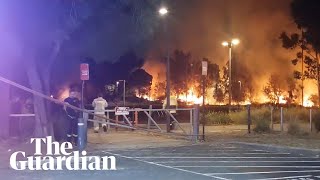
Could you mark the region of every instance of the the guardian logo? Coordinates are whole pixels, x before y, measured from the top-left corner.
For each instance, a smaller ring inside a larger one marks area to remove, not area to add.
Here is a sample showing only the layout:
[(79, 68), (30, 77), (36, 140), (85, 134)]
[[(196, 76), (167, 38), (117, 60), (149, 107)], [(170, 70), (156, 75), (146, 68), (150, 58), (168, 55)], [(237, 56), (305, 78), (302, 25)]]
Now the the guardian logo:
[[(10, 165), (12, 169), (19, 170), (64, 170), (65, 167), (68, 170), (116, 170), (116, 158), (113, 156), (106, 156), (102, 157), (96, 156), (87, 156), (87, 151), (78, 152), (80, 151), (72, 151), (73, 148), (71, 143), (67, 142), (61, 143), (61, 145), (57, 142), (52, 142), (52, 137), (47, 137), (45, 138), (32, 138), (30, 142), (35, 144), (35, 152), (33, 156), (26, 157), (26, 153), (23, 151), (18, 151), (13, 153), (10, 157)], [(44, 154), (41, 152), (42, 148), (41, 149), (42, 145), (46, 145), (47, 152)]]

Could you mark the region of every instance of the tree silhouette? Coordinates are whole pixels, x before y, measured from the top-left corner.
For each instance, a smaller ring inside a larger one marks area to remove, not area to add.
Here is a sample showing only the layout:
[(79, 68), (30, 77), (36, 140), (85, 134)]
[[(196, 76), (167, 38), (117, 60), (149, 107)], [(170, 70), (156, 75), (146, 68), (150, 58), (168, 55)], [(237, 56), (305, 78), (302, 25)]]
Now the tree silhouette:
[(188, 89), (190, 73), (189, 75), (188, 71), (189, 69), (189, 65), (191, 61), (191, 54), (189, 53), (187, 53), (181, 50), (175, 50), (170, 60), (170, 69), (171, 83), (172, 89), (176, 95), (179, 95), (183, 93), (187, 93)]
[(280, 79), (278, 75), (273, 75), (275, 74), (271, 75), (266, 86), (263, 89), (264, 94), (267, 96), (271, 103), (276, 103), (278, 104), (280, 100), (280, 97), (284, 91), (284, 87), (283, 87)]
[(139, 69), (131, 73), (129, 79), (128, 83), (129, 87), (134, 89), (137, 90), (139, 95), (142, 96), (142, 95), (146, 95), (150, 94), (152, 82), (152, 79), (153, 77), (143, 69)]
[[(153, 34), (156, 21), (155, 5), (161, 4), (159, 0), (154, 0), (128, 1), (118, 0), (106, 1), (102, 0), (94, 1), (77, 1), (73, 0), (67, 1), (51, 1), (33, 0), (20, 2), (20, 1), (13, 0), (1, 4), (3, 8), (8, 10), (8, 14), (2, 13), (0, 19), (7, 19), (2, 15), (8, 15), (8, 17), (14, 17), (14, 21), (9, 24), (12, 27), (7, 27), (16, 41), (14, 43), (22, 45), (14, 50), (21, 53), (20, 58), (20, 62), (27, 74), (30, 86), (34, 90), (45, 94), (50, 95), (52, 80), (51, 76), (53, 64), (59, 59), (63, 49), (66, 49), (68, 42), (74, 42), (76, 34), (82, 37), (85, 30), (90, 29), (91, 31), (87, 42), (95, 42), (94, 48), (103, 47), (100, 43), (98, 46), (94, 39), (101, 39), (103, 33), (96, 33), (106, 27), (102, 26), (102, 22), (109, 25), (113, 23), (114, 19), (105, 17), (110, 17), (110, 13), (119, 17), (124, 17), (126, 26), (133, 30), (136, 36), (130, 36), (130, 40), (136, 44), (147, 40)], [(38, 97), (34, 97), (34, 102), (36, 118), (35, 136), (40, 137), (53, 135), (52, 127), (52, 123), (48, 121), (50, 115), (47, 110), (45, 101)], [(9, 44), (13, 42), (2, 42), (5, 44)], [(113, 44), (109, 40), (108, 44)]]
[[(299, 30), (302, 32), (301, 35), (294, 33), (290, 35), (284, 32), (280, 36), (284, 48), (297, 50), (299, 47), (300, 51), (297, 54), (296, 58), (292, 61), (292, 65), (297, 65), (300, 60), (302, 66), (302, 70), (305, 65), (305, 70), (298, 71), (294, 71), (294, 77), (303, 81), (305, 78), (317, 80), (318, 90), (318, 96), (320, 99), (320, 76), (319, 69), (320, 71), (318, 54), (320, 50), (320, 23), (317, 18), (320, 18), (320, 4), (318, 1), (306, 0), (293, 0), (291, 3), (291, 14)], [(304, 87), (301, 86), (302, 92)]]

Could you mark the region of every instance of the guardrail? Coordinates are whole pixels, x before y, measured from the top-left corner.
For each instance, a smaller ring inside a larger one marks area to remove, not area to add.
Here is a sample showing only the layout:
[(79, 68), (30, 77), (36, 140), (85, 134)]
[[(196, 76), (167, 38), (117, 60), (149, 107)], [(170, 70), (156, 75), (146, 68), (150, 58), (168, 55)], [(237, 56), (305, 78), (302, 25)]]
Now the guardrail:
[(35, 117), (35, 114), (11, 114), (8, 116), (13, 117)]

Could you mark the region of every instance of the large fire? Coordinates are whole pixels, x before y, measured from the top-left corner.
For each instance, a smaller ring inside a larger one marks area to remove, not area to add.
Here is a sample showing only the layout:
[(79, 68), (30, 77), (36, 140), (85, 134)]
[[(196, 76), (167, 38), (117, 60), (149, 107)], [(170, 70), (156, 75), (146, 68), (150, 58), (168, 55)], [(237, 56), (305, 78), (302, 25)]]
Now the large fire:
[(310, 98), (308, 98), (304, 100), (303, 105), (305, 107), (313, 107), (314, 105), (314, 103), (313, 102), (308, 99)]
[(186, 94), (182, 94), (178, 95), (178, 99), (183, 102), (187, 102), (185, 103), (189, 105), (196, 104), (202, 104), (203, 102), (203, 96), (199, 97), (196, 96), (193, 89), (194, 88), (190, 89), (189, 88), (187, 95)]
[[(188, 105), (198, 104), (202, 105), (203, 101), (203, 96), (198, 96), (194, 89), (195, 88), (190, 88), (187, 94), (183, 93), (176, 95), (178, 100), (182, 102), (184, 102)], [(259, 103), (266, 103), (270, 102), (270, 101), (267, 96), (266, 96), (262, 93), (259, 94), (252, 100), (247, 99), (241, 102), (232, 102), (232, 104), (236, 104), (245, 105), (251, 104), (252, 102)], [(216, 102), (214, 98), (213, 99), (213, 95), (208, 93), (206, 96), (205, 100), (205, 104), (214, 105), (220, 105), (227, 104), (227, 102), (221, 103)], [(308, 92), (309, 93), (305, 93), (304, 97), (303, 106), (306, 107), (313, 107), (314, 103), (310, 100), (312, 93)], [(283, 93), (279, 98), (279, 104), (287, 104), (288, 102), (286, 93)], [(152, 101), (156, 98), (154, 97), (145, 95), (141, 96), (136, 96), (139, 97)], [(297, 97), (295, 103), (296, 104), (301, 104), (301, 101), (299, 101), (301, 97)], [(213, 91), (213, 89), (210, 89), (209, 92)]]

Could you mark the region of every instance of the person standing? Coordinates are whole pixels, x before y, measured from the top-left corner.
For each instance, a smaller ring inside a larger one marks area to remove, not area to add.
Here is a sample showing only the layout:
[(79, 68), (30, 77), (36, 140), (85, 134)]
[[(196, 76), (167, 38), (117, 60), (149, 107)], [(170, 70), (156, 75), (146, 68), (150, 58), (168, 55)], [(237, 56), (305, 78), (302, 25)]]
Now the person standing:
[[(79, 112), (71, 108), (64, 106), (64, 109), (66, 113), (67, 117), (67, 141), (76, 145), (77, 145), (78, 135), (78, 124)], [(71, 91), (70, 92), (69, 97), (64, 100), (64, 102), (71, 105), (76, 107), (80, 107), (80, 101), (78, 98), (77, 94), (79, 94), (75, 91), (73, 90)]]
[[(107, 131), (106, 118), (105, 112), (105, 108), (108, 107), (108, 103), (107, 102), (103, 97), (102, 93), (99, 93), (97, 98), (93, 100), (92, 105), (94, 108), (94, 120), (98, 121), (102, 121), (102, 126), (105, 133)], [(101, 123), (95, 122), (94, 123), (94, 132), (97, 133), (99, 132), (100, 124)]]

